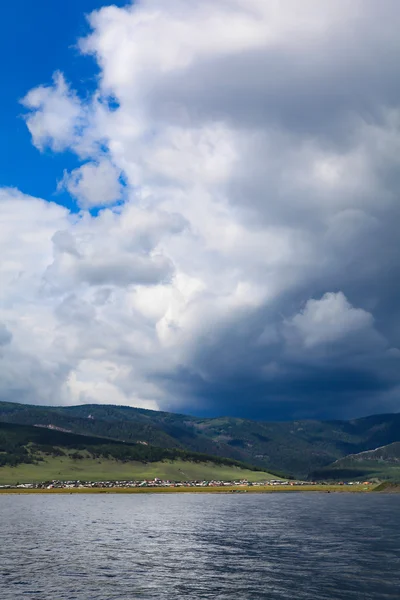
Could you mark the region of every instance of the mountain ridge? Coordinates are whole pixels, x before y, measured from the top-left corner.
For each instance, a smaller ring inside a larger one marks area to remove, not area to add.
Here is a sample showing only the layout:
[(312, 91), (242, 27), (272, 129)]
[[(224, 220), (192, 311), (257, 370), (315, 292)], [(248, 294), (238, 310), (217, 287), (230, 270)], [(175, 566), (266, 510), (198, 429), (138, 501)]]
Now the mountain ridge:
[(400, 413), (373, 415), (347, 421), (341, 420), (320, 421), (316, 420), (301, 420), (278, 422), (255, 421), (232, 417), (204, 418), (175, 413), (171, 413), (123, 406), (90, 404), (64, 407), (52, 407), (0, 402), (0, 421), (30, 425), (50, 425), (86, 435), (93, 435), (128, 442), (144, 442), (164, 448), (175, 448), (225, 457), (255, 465), (268, 471), (284, 473), (297, 477), (304, 477), (346, 456), (400, 441)]
[(327, 467), (314, 472), (314, 477), (321, 479), (335, 480), (342, 479), (356, 479), (361, 478), (390, 480), (400, 482), (400, 442), (394, 442), (374, 449), (363, 451), (359, 453), (349, 455), (337, 460)]

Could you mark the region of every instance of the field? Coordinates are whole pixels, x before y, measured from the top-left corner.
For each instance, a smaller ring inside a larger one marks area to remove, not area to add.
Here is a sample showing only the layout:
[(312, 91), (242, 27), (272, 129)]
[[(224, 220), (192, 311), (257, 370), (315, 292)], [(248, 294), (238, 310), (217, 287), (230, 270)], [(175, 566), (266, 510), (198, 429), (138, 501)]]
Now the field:
[(83, 458), (79, 460), (75, 460), (69, 456), (62, 457), (49, 457), (38, 464), (21, 464), (15, 467), (5, 466), (0, 468), (0, 485), (23, 483), (34, 483), (52, 480), (112, 481), (125, 480), (153, 479), (157, 477), (163, 480), (183, 481), (188, 480), (222, 480), (229, 481), (237, 479), (245, 479), (255, 482), (278, 478), (266, 472), (248, 470), (226, 465), (218, 465), (210, 463), (198, 463), (178, 460), (174, 461), (162, 461), (146, 464), (139, 462), (122, 462), (110, 459), (103, 459)]

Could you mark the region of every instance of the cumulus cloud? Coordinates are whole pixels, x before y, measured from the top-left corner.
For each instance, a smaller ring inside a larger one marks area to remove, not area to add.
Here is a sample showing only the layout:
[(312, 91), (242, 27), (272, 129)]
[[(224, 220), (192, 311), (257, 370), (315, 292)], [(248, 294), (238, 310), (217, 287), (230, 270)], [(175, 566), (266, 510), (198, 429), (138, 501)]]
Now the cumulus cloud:
[(298, 335), (302, 344), (307, 348), (341, 342), (347, 338), (373, 330), (373, 318), (370, 313), (362, 309), (352, 307), (342, 292), (337, 293), (327, 293), (319, 300), (308, 300), (303, 310), (286, 322), (288, 330)]
[(77, 96), (69, 87), (63, 75), (58, 72), (53, 76), (53, 86), (40, 86), (30, 91), (21, 102), (25, 108), (29, 111), (26, 116), (26, 122), (34, 144), (40, 151), (47, 147), (57, 151), (64, 150), (72, 145), (83, 121), (83, 116), (81, 112), (81, 104)]
[[(346, 2), (238, 0), (171, 1), (145, 0), (122, 8), (107, 6), (89, 15), (91, 33), (78, 43), (82, 53), (93, 55), (101, 70), (96, 92), (81, 99), (63, 74), (56, 74), (51, 85), (40, 85), (25, 96), (26, 122), (37, 148), (75, 152), (84, 164), (63, 177), (61, 185), (79, 202), (80, 213), (8, 190), (2, 190), (0, 233), (9, 257), (1, 266), (3, 305), (0, 318), (13, 338), (3, 349), (8, 364), (21, 363), (20, 390), (14, 390), (7, 370), (3, 395), (48, 402), (113, 402), (209, 414), (227, 413), (253, 417), (342, 416), (395, 409), (399, 380), (400, 314), (397, 285), (400, 269), (398, 184), (400, 137), (400, 91), (397, 74), (399, 7), (395, 0)], [(34, 363), (36, 378), (29, 376)]]
[(120, 180), (121, 174), (109, 160), (102, 159), (99, 163), (91, 162), (85, 164), (69, 173), (65, 172), (63, 178), (58, 185), (59, 190), (66, 189), (72, 197), (76, 198), (80, 207), (86, 209), (105, 206), (115, 203), (121, 198), (123, 190)]

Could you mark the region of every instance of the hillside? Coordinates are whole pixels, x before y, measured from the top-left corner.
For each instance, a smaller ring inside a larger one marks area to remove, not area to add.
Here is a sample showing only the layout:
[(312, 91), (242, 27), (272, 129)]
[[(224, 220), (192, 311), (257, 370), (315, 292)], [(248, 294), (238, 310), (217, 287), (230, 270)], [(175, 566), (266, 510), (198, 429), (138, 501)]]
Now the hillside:
[(400, 482), (400, 442), (397, 442), (371, 450), (349, 455), (336, 461), (331, 465), (314, 473), (314, 476), (320, 479), (336, 480), (343, 479), (379, 479)]
[(0, 402), (0, 421), (30, 425), (53, 425), (74, 433), (96, 436), (129, 442), (145, 442), (163, 448), (177, 448), (224, 457), (257, 465), (262, 469), (290, 474), (296, 477), (305, 477), (311, 472), (329, 465), (340, 458), (389, 444), (400, 440), (400, 414), (379, 415), (350, 421), (312, 421), (302, 420), (291, 422), (259, 422), (229, 417), (207, 419), (171, 413), (108, 405), (86, 405), (71, 407), (44, 407)]
[(255, 482), (276, 477), (229, 459), (190, 452), (179, 449), (167, 449), (143, 444), (125, 443), (101, 438), (78, 435), (40, 427), (25, 426), (5, 423), (0, 423), (0, 484), (9, 484), (23, 481), (34, 482), (56, 479), (67, 480), (109, 480), (154, 478), (178, 480), (199, 479), (238, 479), (245, 478)]

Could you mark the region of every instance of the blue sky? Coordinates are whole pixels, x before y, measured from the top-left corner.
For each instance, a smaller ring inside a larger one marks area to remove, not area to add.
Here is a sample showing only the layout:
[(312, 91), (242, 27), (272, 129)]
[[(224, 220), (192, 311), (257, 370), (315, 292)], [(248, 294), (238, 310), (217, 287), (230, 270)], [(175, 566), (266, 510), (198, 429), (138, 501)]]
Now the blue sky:
[[(58, 70), (64, 72), (77, 91), (85, 95), (96, 89), (97, 65), (91, 57), (83, 57), (76, 49), (76, 41), (87, 34), (89, 30), (86, 14), (109, 3), (97, 0), (68, 0), (64, 1), (50, 0), (17, 0), (3, 3), (0, 9), (1, 34), (0, 39), (0, 74), (2, 85), (0, 100), (0, 129), (3, 142), (0, 148), (0, 186), (18, 187), (24, 193), (73, 206), (67, 193), (55, 194), (56, 183), (62, 176), (64, 169), (72, 169), (80, 163), (72, 153), (67, 152), (60, 155), (50, 152), (41, 153), (32, 145), (29, 133), (22, 117), (24, 110), (19, 102), (30, 89), (40, 84), (50, 84), (53, 73)], [(123, 6), (128, 2), (118, 0), (113, 4)]]

